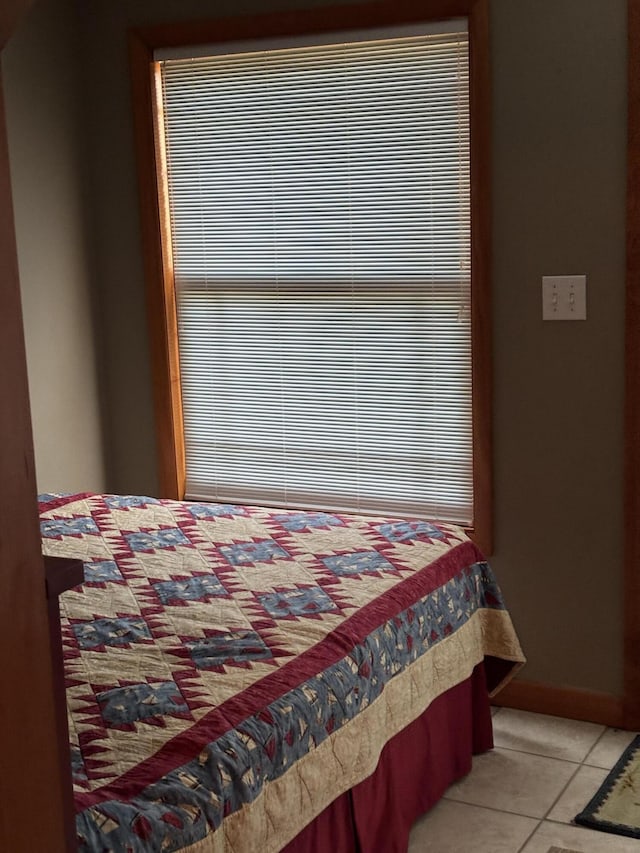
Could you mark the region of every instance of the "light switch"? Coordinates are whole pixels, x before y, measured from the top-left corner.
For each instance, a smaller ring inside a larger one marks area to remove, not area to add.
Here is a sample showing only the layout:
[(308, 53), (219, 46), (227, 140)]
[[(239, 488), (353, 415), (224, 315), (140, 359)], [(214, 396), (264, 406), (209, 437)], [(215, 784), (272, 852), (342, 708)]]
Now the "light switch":
[(586, 275), (571, 275), (567, 276), (542, 276), (542, 296), (543, 320), (586, 320)]

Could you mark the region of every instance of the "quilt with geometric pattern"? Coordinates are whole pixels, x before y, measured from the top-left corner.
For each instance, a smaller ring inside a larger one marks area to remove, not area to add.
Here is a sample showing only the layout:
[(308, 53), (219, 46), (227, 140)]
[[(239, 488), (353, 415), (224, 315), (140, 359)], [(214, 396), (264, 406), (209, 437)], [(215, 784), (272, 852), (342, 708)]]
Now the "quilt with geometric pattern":
[(443, 523), (164, 500), (135, 496), (81, 494), (40, 496), (41, 530), (45, 554), (83, 560), (85, 584), (63, 594), (60, 600), (79, 851), (278, 851), (337, 796), (373, 772), (384, 743), (421, 714), (438, 695), (466, 678), (486, 656), (521, 665), (524, 659), (501, 594), (486, 561), (459, 527)]

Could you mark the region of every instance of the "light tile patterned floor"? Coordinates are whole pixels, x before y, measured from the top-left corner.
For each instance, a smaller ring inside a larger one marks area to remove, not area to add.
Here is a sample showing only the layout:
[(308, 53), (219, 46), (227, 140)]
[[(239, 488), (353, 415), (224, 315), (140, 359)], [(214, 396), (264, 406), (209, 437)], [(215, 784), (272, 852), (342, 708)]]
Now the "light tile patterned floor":
[(432, 810), (416, 822), (411, 833), (409, 853), (546, 853), (554, 845), (589, 853), (640, 853), (640, 841), (585, 829), (570, 822), (587, 803), (635, 735), (593, 724), (500, 708), (494, 714), (494, 751), (475, 757), (471, 773), (448, 790), (443, 800)]

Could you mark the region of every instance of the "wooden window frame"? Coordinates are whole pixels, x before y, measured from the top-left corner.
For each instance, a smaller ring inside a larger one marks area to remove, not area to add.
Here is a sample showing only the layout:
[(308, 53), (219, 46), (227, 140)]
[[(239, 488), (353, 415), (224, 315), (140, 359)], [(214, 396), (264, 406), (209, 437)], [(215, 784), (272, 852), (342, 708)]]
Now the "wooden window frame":
[(184, 499), (186, 476), (176, 309), (167, 204), (164, 194), (163, 153), (154, 133), (158, 122), (154, 51), (163, 48), (264, 38), (283, 38), (302, 34), (384, 27), (461, 17), (468, 17), (470, 50), (471, 258), (472, 276), (472, 384), (474, 521), (471, 535), (486, 555), (492, 553), (492, 360), (490, 284), (491, 252), (491, 166), (489, 31), (489, 0), (432, 0), (426, 4), (417, 0), (385, 0), (357, 5), (328, 7), (282, 13), (155, 26), (130, 30), (129, 41), (135, 138), (140, 199), (142, 245), (145, 276), (157, 439), (160, 493), (163, 498)]

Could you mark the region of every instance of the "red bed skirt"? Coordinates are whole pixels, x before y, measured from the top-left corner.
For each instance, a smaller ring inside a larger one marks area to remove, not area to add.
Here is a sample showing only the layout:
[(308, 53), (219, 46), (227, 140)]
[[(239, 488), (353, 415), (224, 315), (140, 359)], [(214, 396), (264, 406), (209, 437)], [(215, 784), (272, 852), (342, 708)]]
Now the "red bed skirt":
[(285, 853), (378, 853), (406, 853), (412, 824), (439, 800), (449, 785), (469, 772), (473, 754), (491, 749), (493, 745), (491, 717), (484, 665), (480, 663), (468, 679), (437, 698), (423, 715), (395, 736), (383, 749), (377, 768), (372, 775), (338, 798), (284, 848)]

